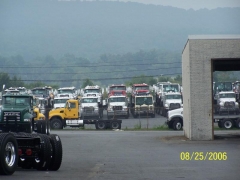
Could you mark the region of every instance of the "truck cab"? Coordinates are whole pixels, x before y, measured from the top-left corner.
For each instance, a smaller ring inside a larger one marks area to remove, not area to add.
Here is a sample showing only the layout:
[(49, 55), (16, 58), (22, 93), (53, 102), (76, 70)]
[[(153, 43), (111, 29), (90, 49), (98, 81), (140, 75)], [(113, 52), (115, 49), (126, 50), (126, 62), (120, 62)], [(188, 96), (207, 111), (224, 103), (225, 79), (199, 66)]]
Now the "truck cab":
[(70, 99), (68, 99), (64, 107), (62, 108), (53, 109), (49, 111), (49, 116), (50, 124), (52, 129), (63, 129), (63, 127), (67, 126), (66, 121), (67, 120), (79, 120), (80, 118), (81, 113), (80, 109), (80, 105), (78, 100)]
[(232, 113), (239, 114), (239, 105), (237, 101), (236, 103), (236, 99), (235, 94), (233, 91), (222, 91), (217, 94), (217, 112), (220, 114), (225, 113), (223, 112), (230, 114), (228, 113)]
[[(128, 101), (127, 97), (123, 95), (118, 95), (118, 94), (116, 95), (110, 95), (108, 99), (108, 103), (107, 114), (108, 119), (113, 118), (113, 119), (120, 116), (125, 117), (127, 119), (129, 116), (128, 105)], [(113, 92), (114, 91), (110, 92), (113, 93)]]
[(82, 97), (80, 101), (81, 103), (81, 116), (83, 119), (88, 118), (98, 118), (96, 119), (102, 118), (103, 114), (102, 113), (102, 109), (100, 109), (99, 104), (99, 100), (98, 102), (99, 98), (96, 96), (85, 96), (83, 97)]
[(11, 131), (15, 132), (19, 132), (21, 131), (31, 133), (33, 129), (34, 125), (34, 119), (36, 116), (33, 109), (33, 96), (26, 94), (13, 93), (9, 94), (4, 94), (2, 97), (2, 105), (0, 117), (0, 128), (3, 132), (7, 132)]
[(142, 94), (135, 94), (131, 99), (132, 108), (131, 109), (132, 115), (136, 118), (140, 116), (151, 116), (153, 119), (155, 116), (154, 105), (153, 100), (153, 96), (149, 94), (146, 95)]
[(176, 93), (174, 92), (169, 92), (164, 95), (162, 101), (163, 99), (163, 107), (160, 111), (160, 114), (164, 116), (166, 116), (167, 112), (170, 110), (177, 109), (183, 107), (182, 98), (181, 93), (177, 92)]

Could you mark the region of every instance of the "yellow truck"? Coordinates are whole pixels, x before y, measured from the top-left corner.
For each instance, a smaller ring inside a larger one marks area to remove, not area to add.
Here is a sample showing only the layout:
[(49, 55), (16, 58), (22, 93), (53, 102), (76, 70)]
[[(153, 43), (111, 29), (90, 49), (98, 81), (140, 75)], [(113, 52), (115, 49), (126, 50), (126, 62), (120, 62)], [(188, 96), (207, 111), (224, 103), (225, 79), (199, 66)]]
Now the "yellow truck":
[(33, 110), (35, 114), (34, 123), (34, 127), (33, 127), (36, 132), (43, 134), (50, 134), (50, 127), (49, 123), (46, 119), (44, 114), (40, 112), (40, 109), (38, 105), (39, 105), (39, 99), (35, 97), (33, 97)]
[(81, 100), (68, 99), (64, 108), (59, 108), (50, 110), (49, 115), (49, 117), (51, 129), (62, 129), (67, 126), (74, 127), (82, 127), (86, 124), (95, 124), (96, 129), (104, 129), (108, 128), (115, 129), (121, 129), (121, 126), (122, 120), (115, 119), (109, 120), (97, 119), (99, 118), (93, 119), (80, 119), (81, 115), (81, 112), (85, 111), (83, 110), (81, 106)]

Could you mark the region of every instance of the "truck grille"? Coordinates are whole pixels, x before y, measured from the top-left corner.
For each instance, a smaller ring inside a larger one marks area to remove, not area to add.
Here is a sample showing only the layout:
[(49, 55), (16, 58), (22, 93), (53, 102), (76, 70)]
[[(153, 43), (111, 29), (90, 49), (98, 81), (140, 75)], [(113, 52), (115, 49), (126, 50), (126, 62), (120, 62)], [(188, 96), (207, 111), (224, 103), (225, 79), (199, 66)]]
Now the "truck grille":
[(227, 108), (234, 108), (235, 104), (233, 101), (228, 102), (230, 101), (228, 101), (224, 103), (224, 107)]
[(180, 108), (180, 104), (178, 103), (170, 103), (170, 109), (176, 109)]
[(84, 107), (84, 112), (88, 113), (92, 113), (94, 111), (94, 107)]
[(113, 106), (113, 110), (122, 110), (122, 106)]
[(140, 107), (140, 111), (148, 111), (150, 109), (147, 107)]
[(4, 112), (4, 116), (3, 114), (4, 117), (4, 121), (16, 121), (14, 120), (20, 121), (21, 115), (21, 113), (19, 112)]

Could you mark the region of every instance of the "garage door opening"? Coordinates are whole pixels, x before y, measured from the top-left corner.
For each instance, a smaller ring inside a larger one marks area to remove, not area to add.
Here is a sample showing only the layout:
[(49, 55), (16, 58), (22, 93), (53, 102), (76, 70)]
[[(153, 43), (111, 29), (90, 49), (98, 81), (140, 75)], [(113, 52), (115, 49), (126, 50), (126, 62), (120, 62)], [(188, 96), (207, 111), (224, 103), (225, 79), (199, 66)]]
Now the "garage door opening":
[(237, 135), (230, 135), (231, 131), (227, 131), (222, 134), (217, 133), (216, 129), (222, 130), (223, 129), (227, 129), (229, 130), (234, 128), (239, 130), (240, 126), (240, 111), (239, 107), (240, 101), (240, 58), (221, 58), (219, 59), (212, 59), (212, 79), (213, 99), (212, 103), (213, 115), (213, 123), (214, 139), (219, 139), (219, 137), (238, 138), (240, 137)]

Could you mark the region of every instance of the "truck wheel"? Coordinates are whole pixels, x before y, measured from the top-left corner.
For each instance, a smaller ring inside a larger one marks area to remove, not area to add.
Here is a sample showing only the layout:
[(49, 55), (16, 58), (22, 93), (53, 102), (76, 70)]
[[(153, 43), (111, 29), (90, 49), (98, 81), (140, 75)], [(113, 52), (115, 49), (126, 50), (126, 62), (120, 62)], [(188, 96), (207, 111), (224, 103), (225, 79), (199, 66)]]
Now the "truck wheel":
[(48, 136), (44, 134), (40, 134), (38, 135), (41, 139), (42, 144), (41, 142), (40, 152), (37, 159), (35, 159), (36, 161), (36, 169), (39, 170), (47, 170), (49, 167), (51, 160), (51, 146), (50, 141)]
[(226, 129), (231, 129), (233, 126), (233, 121), (230, 119), (223, 119), (221, 123), (221, 126)]
[(51, 129), (63, 129), (63, 125), (61, 120), (56, 118), (53, 118), (51, 121)]
[(100, 130), (106, 129), (106, 123), (102, 121), (97, 121), (95, 125), (96, 127), (96, 129), (102, 129)]
[(53, 134), (49, 136), (50, 141), (52, 149), (51, 164), (50, 162), (49, 170), (56, 171), (60, 168), (62, 161), (62, 153), (63, 155), (62, 149), (62, 145), (60, 137), (57, 135)]
[(235, 127), (240, 129), (240, 118), (238, 118), (235, 122)]
[(118, 121), (113, 121), (111, 124), (111, 129), (121, 129), (121, 123), (117, 122)]
[(173, 123), (173, 129), (176, 130), (181, 130), (182, 128), (182, 122), (181, 124), (180, 120), (175, 120)]
[(155, 118), (155, 114), (151, 114), (151, 117), (154, 118)]
[(126, 114), (125, 119), (128, 119), (129, 117), (129, 115), (127, 115)]
[(7, 133), (4, 133), (0, 134), (0, 172), (1, 175), (12, 175), (15, 171), (18, 165), (18, 146), (17, 142), (15, 138), (12, 134)]
[(47, 134), (47, 125), (45, 120), (38, 120), (37, 123), (37, 133), (43, 134)]

